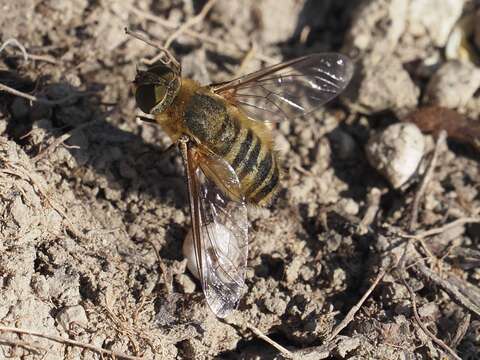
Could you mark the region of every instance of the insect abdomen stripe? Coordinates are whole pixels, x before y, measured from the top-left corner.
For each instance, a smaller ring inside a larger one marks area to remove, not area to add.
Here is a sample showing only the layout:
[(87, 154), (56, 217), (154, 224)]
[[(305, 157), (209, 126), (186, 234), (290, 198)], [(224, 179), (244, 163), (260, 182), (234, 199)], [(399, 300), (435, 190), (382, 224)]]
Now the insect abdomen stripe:
[(271, 151), (268, 151), (265, 155), (263, 159), (258, 166), (256, 175), (250, 187), (247, 189), (246, 194), (248, 196), (250, 195), (261, 186), (269, 174), (272, 167), (273, 161), (273, 156)]
[(239, 150), (234, 159), (231, 165), (233, 169), (237, 170), (243, 159), (244, 160), (245, 159), (252, 144), (253, 140), (253, 131), (250, 129), (248, 129), (247, 134), (245, 138), (241, 144), (239, 148)]
[(261, 142), (260, 138), (256, 137), (256, 143), (255, 145), (248, 155), (248, 157), (243, 165), (243, 167), (241, 171), (240, 170), (239, 179), (241, 180), (249, 173), (255, 168), (260, 153), (261, 147)]
[(275, 164), (274, 170), (272, 174), (272, 175), (268, 181), (252, 198), (253, 202), (258, 203), (262, 200), (268, 197), (277, 187), (279, 179), (279, 170), (277, 165)]
[[(236, 142), (239, 136), (241, 130), (240, 125), (237, 120), (228, 117), (223, 120), (224, 121), (218, 134), (215, 138), (220, 140), (217, 143), (217, 154), (223, 157), (227, 155), (231, 150)], [(233, 126), (233, 132), (231, 127)], [(226, 135), (222, 136), (222, 133)]]

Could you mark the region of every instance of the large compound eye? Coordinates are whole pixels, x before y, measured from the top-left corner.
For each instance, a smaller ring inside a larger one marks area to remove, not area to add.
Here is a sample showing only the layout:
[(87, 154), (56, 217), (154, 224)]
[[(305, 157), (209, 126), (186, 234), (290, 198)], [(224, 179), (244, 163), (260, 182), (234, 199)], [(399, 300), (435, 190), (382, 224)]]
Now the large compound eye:
[(159, 104), (164, 101), (166, 90), (165, 86), (158, 84), (143, 84), (138, 86), (135, 92), (135, 97), (137, 105), (143, 112), (148, 114), (151, 113), (152, 109)]
[(179, 90), (180, 86), (180, 78), (174, 71), (164, 64), (160, 62), (158, 62), (146, 67), (143, 66), (137, 70), (137, 74), (134, 81), (135, 89), (135, 96), (137, 105), (143, 112), (154, 115), (165, 111), (172, 102)]

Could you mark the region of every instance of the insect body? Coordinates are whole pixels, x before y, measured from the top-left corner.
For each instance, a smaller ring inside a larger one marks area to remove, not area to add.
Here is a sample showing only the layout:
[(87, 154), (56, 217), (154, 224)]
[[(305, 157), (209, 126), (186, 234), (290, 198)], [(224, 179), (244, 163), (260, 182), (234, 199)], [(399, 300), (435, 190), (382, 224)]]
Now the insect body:
[(248, 233), (247, 202), (266, 206), (278, 190), (280, 175), (279, 163), (274, 150), (271, 132), (266, 122), (286, 120), (305, 114), (323, 104), (337, 95), (346, 87), (353, 73), (353, 66), (349, 59), (338, 53), (310, 55), (276, 65), (225, 83), (203, 86), (191, 80), (180, 77), (180, 69), (161, 61), (138, 71), (134, 82), (136, 102), (142, 111), (154, 115), (156, 120), (172, 139), (179, 144), (185, 164), (192, 221), (193, 250), (198, 274), (209, 306), (218, 317), (225, 317), (236, 308), (243, 291), (248, 247)]
[(222, 97), (214, 93), (211, 89), (203, 87), (189, 79), (184, 79), (177, 95), (168, 109), (157, 117), (160, 124), (170, 135), (174, 139), (181, 134), (186, 134), (198, 144), (225, 160), (237, 175), (240, 182), (240, 191), (248, 202), (263, 205), (267, 203), (278, 189), (279, 179), (279, 166), (272, 145), (271, 133), (265, 124), (249, 119), (245, 114)]

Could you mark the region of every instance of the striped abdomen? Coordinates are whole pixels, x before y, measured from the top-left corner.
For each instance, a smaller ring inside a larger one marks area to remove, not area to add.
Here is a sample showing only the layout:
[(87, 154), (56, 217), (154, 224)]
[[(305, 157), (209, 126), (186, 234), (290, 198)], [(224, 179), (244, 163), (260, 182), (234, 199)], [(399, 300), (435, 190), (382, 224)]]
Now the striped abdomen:
[(228, 111), (227, 105), (217, 98), (206, 94), (197, 94), (192, 97), (186, 109), (184, 116), (186, 126), (191, 133), (213, 152), (222, 157), (232, 166), (239, 178), (242, 191), (249, 202), (261, 205), (267, 204), (278, 189), (279, 183), (279, 169), (275, 154), (272, 150), (270, 141), (261, 133), (251, 126), (251, 121), (238, 112)]

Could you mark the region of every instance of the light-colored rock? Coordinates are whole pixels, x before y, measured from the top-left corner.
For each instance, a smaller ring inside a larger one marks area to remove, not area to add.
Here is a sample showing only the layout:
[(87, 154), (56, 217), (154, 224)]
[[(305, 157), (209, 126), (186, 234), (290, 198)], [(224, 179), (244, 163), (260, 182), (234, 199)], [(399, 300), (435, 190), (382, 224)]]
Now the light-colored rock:
[(407, 19), (409, 1), (403, 0), (369, 0), (364, 2), (358, 7), (358, 11), (352, 16), (353, 20), (347, 35), (345, 47), (343, 51), (347, 53), (358, 53), (363, 54), (367, 52), (375, 54), (379, 60), (385, 56), (393, 52), (405, 30)]
[(433, 318), (437, 315), (438, 315), (439, 311), (438, 305), (433, 302), (431, 302), (421, 306), (418, 310), (419, 316), (422, 318), (428, 317)]
[(455, 24), (462, 14), (464, 0), (411, 0), (408, 9), (408, 24), (407, 31), (414, 36), (419, 37), (428, 36), (436, 46), (443, 47), (446, 43), (449, 35)]
[(480, 87), (480, 69), (467, 62), (461, 62), (456, 60), (452, 60), (442, 65), (430, 80), (428, 84), (424, 100), (425, 103), (438, 105), (449, 108), (456, 108), (464, 106), (472, 97), (477, 89)]
[(188, 294), (189, 293), (193, 293), (195, 290), (196, 285), (195, 284), (188, 275), (184, 274), (178, 274), (177, 276), (176, 274), (176, 279), (179, 284), (183, 289), (184, 293)]
[(338, 204), (338, 208), (345, 213), (349, 215), (357, 215), (359, 211), (359, 205), (352, 199), (346, 198), (344, 198), (340, 200)]
[(355, 337), (350, 338), (346, 337), (347, 338), (344, 338), (338, 343), (337, 350), (339, 354), (342, 358), (345, 358), (349, 352), (353, 351), (359, 347), (361, 343), (359, 338)]
[(416, 171), (424, 154), (425, 142), (423, 135), (416, 125), (409, 123), (397, 123), (388, 127), (381, 132), (373, 135), (367, 143), (366, 150), (367, 157), (371, 165), (389, 181), (394, 188), (398, 188), (407, 182)]
[(288, 265), (285, 272), (285, 278), (286, 282), (290, 284), (295, 282), (299, 274), (299, 272), (304, 263), (302, 259), (299, 257), (295, 257)]
[(403, 68), (402, 64), (396, 57), (390, 56), (385, 57), (382, 61), (377, 61), (376, 55), (367, 55), (358, 66), (359, 70), (357, 77), (354, 78), (353, 85), (348, 91), (343, 98), (347, 102), (354, 103), (355, 107), (368, 114), (375, 113), (387, 110), (392, 110), (400, 117), (404, 116), (417, 106), (419, 94), (419, 90), (410, 77), (409, 73)]
[(88, 319), (86, 313), (84, 309), (81, 305), (74, 305), (76, 306), (71, 306), (63, 308), (58, 314), (56, 318), (57, 322), (66, 330), (64, 331), (69, 331), (72, 324), (76, 324), (85, 327), (88, 325)]
[(260, 34), (262, 41), (268, 44), (273, 44), (288, 41), (295, 33), (298, 19), (304, 5), (304, 1), (288, 0), (281, 1), (273, 0), (263, 0), (255, 3), (260, 17), (260, 24), (261, 34)]

